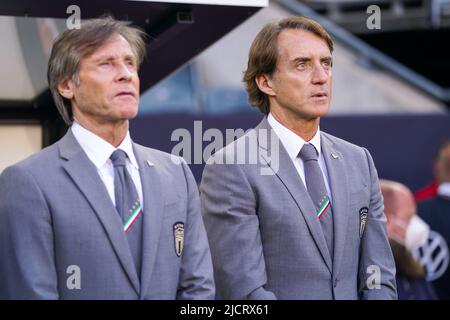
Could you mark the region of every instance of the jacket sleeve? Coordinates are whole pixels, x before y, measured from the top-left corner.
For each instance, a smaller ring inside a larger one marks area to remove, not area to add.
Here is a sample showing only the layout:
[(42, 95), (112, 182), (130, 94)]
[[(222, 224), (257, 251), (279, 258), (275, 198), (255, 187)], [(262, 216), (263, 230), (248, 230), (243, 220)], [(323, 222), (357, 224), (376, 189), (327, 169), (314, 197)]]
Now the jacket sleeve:
[(215, 295), (215, 290), (212, 264), (210, 250), (203, 221), (201, 214), (197, 184), (186, 162), (182, 159), (182, 165), (187, 185), (187, 220), (185, 234), (184, 247), (182, 257), (179, 285), (177, 293), (177, 299), (214, 299)]
[(245, 174), (240, 166), (214, 163), (206, 164), (203, 174), (201, 186), (201, 204), (207, 232), (210, 243), (217, 289), (220, 299), (277, 299), (273, 293), (265, 289), (267, 281), (265, 262), (260, 234), (255, 195)]
[(58, 299), (57, 280), (54, 258), (54, 243), (51, 217), (50, 212), (43, 194), (37, 183), (30, 173), (20, 166), (13, 166), (6, 169), (0, 177), (0, 299)]
[(360, 257), (358, 282), (359, 294), (361, 299), (381, 299), (385, 300), (392, 299), (397, 299), (396, 283), (395, 274), (396, 273), (395, 264), (390, 245), (388, 239), (386, 227), (386, 217), (384, 213), (384, 206), (377, 173), (372, 157), (368, 151), (364, 149), (367, 158), (370, 177), (369, 187), (370, 189), (370, 205), (368, 209), (366, 225), (360, 244)]

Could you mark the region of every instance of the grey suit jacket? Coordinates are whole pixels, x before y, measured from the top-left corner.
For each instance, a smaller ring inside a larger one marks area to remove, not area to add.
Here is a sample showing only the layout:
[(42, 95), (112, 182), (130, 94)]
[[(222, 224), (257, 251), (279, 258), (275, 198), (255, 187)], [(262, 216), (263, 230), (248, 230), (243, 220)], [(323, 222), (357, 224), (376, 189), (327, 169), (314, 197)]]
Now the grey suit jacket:
[[(96, 169), (69, 130), (60, 141), (23, 161), (6, 169), (0, 177), (0, 299), (213, 299), (215, 293), (209, 247), (200, 211), (197, 186), (191, 172), (185, 162), (175, 163), (171, 161), (171, 155), (133, 143), (134, 152), (138, 161), (144, 196), (142, 274), (138, 277), (119, 216)], [(184, 223), (184, 248), (180, 256), (176, 253), (174, 226), (180, 222)], [(79, 288), (73, 285), (78, 274)]]
[[(212, 253), (217, 291), (223, 299), (396, 299), (395, 265), (387, 237), (383, 204), (376, 170), (368, 150), (321, 132), (322, 149), (330, 180), (334, 220), (335, 254), (330, 256), (320, 224), (316, 216), (314, 206), (303, 183), (286, 151), (278, 139), (265, 118), (256, 128), (218, 152), (209, 160), (204, 170), (200, 189), (202, 210)], [(363, 223), (367, 207), (367, 218), (360, 238), (360, 228)], [(255, 155), (251, 153), (257, 153), (257, 163), (248, 164)], [(279, 152), (269, 142), (272, 138), (277, 143)], [(244, 165), (242, 154), (247, 156)]]

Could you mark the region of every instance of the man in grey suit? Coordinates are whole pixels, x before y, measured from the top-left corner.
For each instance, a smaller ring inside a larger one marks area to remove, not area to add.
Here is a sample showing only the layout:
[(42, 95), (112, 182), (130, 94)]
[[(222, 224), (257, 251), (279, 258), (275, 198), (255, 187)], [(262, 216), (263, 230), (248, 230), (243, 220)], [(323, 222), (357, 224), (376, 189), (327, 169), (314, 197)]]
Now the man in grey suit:
[(204, 169), (201, 185), (201, 204), (210, 245), (218, 294), (224, 299), (396, 299), (395, 267), (386, 232), (386, 222), (377, 174), (372, 158), (367, 150), (323, 132), (319, 127), (320, 118), (328, 113), (331, 95), (332, 61), (333, 42), (321, 25), (306, 17), (291, 17), (265, 26), (256, 37), (250, 49), (248, 67), (244, 76), (250, 102), (266, 115), (258, 126), (211, 157)]
[(23, 161), (6, 169), (0, 177), (0, 299), (212, 299), (215, 293), (210, 252), (201, 215), (196, 183), (186, 163), (160, 151), (144, 147), (132, 142), (129, 133), (129, 120), (136, 116), (139, 102), (139, 87), (138, 68), (145, 54), (144, 33), (112, 18), (90, 20), (78, 29), (64, 31), (55, 41), (49, 62), (48, 73), (49, 85), (61, 115), (71, 127), (61, 140)]

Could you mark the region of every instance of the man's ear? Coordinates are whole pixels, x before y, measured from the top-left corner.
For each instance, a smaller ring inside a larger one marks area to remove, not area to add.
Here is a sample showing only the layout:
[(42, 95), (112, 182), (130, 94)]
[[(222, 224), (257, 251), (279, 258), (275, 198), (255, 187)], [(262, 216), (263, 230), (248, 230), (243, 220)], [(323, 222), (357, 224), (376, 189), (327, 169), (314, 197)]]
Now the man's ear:
[(269, 96), (274, 96), (277, 94), (276, 93), (273, 88), (273, 81), (267, 74), (263, 74), (255, 77), (255, 81), (259, 89), (263, 92)]
[(59, 83), (57, 88), (59, 93), (65, 98), (69, 100), (71, 100), (74, 96), (74, 92), (73, 90), (75, 86), (75, 84), (72, 78), (61, 81), (60, 83)]

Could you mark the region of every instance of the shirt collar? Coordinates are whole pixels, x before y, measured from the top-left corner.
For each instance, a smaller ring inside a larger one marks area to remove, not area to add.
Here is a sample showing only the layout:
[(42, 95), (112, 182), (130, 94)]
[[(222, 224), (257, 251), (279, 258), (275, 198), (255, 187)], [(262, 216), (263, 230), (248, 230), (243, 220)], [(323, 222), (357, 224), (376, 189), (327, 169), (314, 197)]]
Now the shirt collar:
[(77, 141), (90, 159), (99, 170), (109, 159), (111, 155), (116, 149), (120, 149), (126, 152), (131, 163), (137, 170), (139, 168), (133, 150), (132, 143), (129, 132), (127, 132), (126, 136), (120, 145), (116, 148), (108, 142), (98, 136), (80, 125), (76, 122), (72, 123), (71, 130)]
[(309, 143), (313, 144), (317, 151), (320, 158), (321, 152), (321, 148), (320, 127), (317, 131), (313, 138), (308, 142), (304, 140), (299, 136), (276, 120), (270, 112), (267, 119), (272, 128), (275, 132), (285, 148), (289, 155), (292, 160), (296, 159), (301, 149), (305, 143)]
[(443, 197), (450, 198), (450, 182), (443, 182), (438, 186), (437, 193), (438, 195)]

